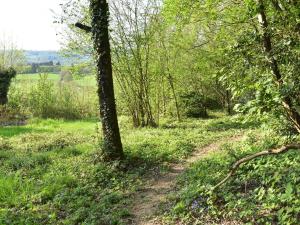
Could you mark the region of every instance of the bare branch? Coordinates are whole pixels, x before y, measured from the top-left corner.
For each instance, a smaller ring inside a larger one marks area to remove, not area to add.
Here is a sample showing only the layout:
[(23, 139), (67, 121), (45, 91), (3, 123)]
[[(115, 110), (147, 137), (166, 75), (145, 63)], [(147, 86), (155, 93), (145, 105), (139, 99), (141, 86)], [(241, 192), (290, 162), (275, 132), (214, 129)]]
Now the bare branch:
[(83, 24), (79, 22), (77, 22), (76, 24), (75, 22), (75, 27), (76, 27), (83, 30), (88, 33), (90, 33), (92, 29), (91, 27)]
[(277, 149), (267, 150), (256, 153), (252, 155), (250, 155), (241, 159), (236, 162), (235, 162), (227, 176), (220, 182), (212, 188), (215, 190), (221, 186), (225, 183), (234, 175), (236, 171), (240, 166), (241, 165), (256, 158), (263, 156), (270, 155), (275, 155), (284, 153), (292, 149), (300, 149), (300, 144), (291, 144), (279, 148)]

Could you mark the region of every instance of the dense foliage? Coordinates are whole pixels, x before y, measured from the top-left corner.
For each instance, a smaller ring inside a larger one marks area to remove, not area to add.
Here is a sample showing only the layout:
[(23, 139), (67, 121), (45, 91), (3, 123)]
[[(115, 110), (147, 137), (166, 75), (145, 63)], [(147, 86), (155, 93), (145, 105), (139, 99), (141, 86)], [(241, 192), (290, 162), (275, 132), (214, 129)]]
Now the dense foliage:
[[(163, 1), (155, 0), (143, 2), (134, 0), (122, 0), (111, 4), (111, 30), (112, 54), (114, 65), (114, 73), (117, 80), (117, 98), (122, 99), (119, 104), (123, 112), (132, 116), (134, 126), (141, 126), (158, 123), (162, 115), (175, 116), (180, 120), (180, 116), (190, 116), (186, 109), (188, 101), (180, 101), (180, 96), (187, 96), (193, 93), (203, 98), (214, 100), (207, 107), (218, 107), (232, 113), (235, 104), (235, 110), (257, 114), (274, 113), (278, 115), (289, 114), (291, 109), (299, 118), (299, 75), (299, 3), (295, 1), (264, 1), (263, 3), (252, 0), (246, 1), (224, 1), (218, 0), (197, 2), (192, 0), (186, 1), (169, 0)], [(85, 1), (74, 1), (74, 5), (70, 4), (65, 6), (64, 10), (67, 14), (62, 17), (62, 21), (66, 23), (77, 19), (89, 25), (90, 19)], [(71, 26), (68, 32), (72, 34), (72, 39), (67, 39), (69, 51), (76, 51), (91, 52), (91, 42), (84, 32)], [(260, 8), (266, 16), (267, 27), (263, 27), (259, 20)], [(264, 45), (266, 33), (272, 44), (270, 52), (264, 50)], [(281, 78), (274, 78), (274, 58), (279, 71)], [(284, 106), (287, 102), (288, 97), (288, 109)]]
[(8, 68), (10, 69), (1, 69), (0, 72), (0, 105), (3, 105), (7, 103), (8, 99), (8, 94), (9, 88), (12, 80), (16, 75), (16, 71), (12, 68)]

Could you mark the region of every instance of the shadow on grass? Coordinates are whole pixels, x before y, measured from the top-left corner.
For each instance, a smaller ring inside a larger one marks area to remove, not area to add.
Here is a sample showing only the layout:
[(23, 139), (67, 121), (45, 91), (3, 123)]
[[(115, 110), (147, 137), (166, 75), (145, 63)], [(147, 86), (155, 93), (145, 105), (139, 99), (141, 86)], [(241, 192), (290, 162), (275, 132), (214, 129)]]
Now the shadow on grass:
[(250, 122), (233, 121), (227, 120), (229, 121), (214, 121), (208, 124), (207, 126), (207, 130), (210, 131), (225, 131), (235, 129), (239, 129), (237, 130), (243, 129), (247, 129), (254, 128), (259, 126), (261, 125), (257, 122), (256, 122), (248, 121)]
[(140, 155), (134, 154), (130, 154), (127, 152), (125, 160), (123, 162), (124, 170), (127, 171), (137, 171), (142, 175), (148, 174), (149, 172), (151, 173), (158, 170), (162, 166), (161, 163), (151, 158), (146, 158)]
[(112, 166), (113, 164), (118, 171), (130, 174), (138, 174), (138, 176), (147, 176), (159, 173), (161, 171), (167, 168), (164, 162), (164, 160), (157, 160), (157, 158), (148, 155), (148, 157), (143, 151), (139, 152), (133, 152), (131, 148), (126, 147), (124, 150), (125, 155), (124, 159), (120, 161), (116, 161), (112, 163), (111, 162), (107, 163), (108, 162), (103, 161), (103, 159), (101, 151), (95, 151), (89, 154), (92, 161), (95, 165), (98, 164), (103, 164), (107, 166)]

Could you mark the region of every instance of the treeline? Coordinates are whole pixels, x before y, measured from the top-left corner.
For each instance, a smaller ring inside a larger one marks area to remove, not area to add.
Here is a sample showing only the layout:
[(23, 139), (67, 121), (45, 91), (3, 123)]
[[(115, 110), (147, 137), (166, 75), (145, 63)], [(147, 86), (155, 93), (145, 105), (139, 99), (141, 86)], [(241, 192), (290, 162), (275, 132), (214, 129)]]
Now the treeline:
[(59, 61), (55, 63), (52, 61), (48, 61), (50, 62), (36, 63), (32, 63), (25, 66), (20, 67), (18, 71), (19, 74), (50, 74), (59, 74), (63, 75), (67, 73), (68, 73), (75, 78), (81, 77), (88, 76), (92, 74), (94, 70), (92, 66), (88, 63), (84, 63), (68, 65), (61, 65)]
[(50, 73), (59, 74), (61, 71), (62, 67), (60, 63), (60, 62), (55, 63), (52, 61), (48, 61), (50, 62), (34, 63), (29, 64), (25, 66), (24, 65), (20, 72), (22, 74), (26, 74), (43, 73)]

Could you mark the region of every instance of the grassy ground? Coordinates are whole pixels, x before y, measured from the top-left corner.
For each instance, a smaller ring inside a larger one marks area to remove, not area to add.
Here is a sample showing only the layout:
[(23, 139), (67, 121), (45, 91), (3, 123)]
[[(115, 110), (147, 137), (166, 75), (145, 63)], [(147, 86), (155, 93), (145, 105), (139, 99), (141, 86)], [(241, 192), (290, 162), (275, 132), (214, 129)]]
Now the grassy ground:
[(252, 130), (248, 130), (242, 141), (235, 143), (229, 143), (223, 146), (221, 150), (198, 162), (193, 165), (179, 178), (176, 190), (170, 194), (168, 203), (162, 206), (164, 209), (163, 219), (165, 224), (173, 224), (177, 223), (184, 224), (283, 224), (299, 224), (300, 218), (300, 154), (299, 150), (292, 150), (285, 154), (274, 156), (274, 155), (256, 159), (247, 163), (240, 168), (237, 172), (227, 183), (216, 190), (212, 191), (212, 187), (222, 180), (228, 173), (232, 164), (243, 157), (258, 152), (284, 145), (286, 143), (299, 141), (299, 136), (288, 135), (284, 135), (276, 130), (267, 129), (265, 127)]
[[(205, 120), (190, 119), (179, 123), (171, 120), (162, 120), (158, 128), (133, 129), (127, 117), (120, 117), (121, 133), (127, 158), (123, 163), (106, 164), (99, 161), (99, 126), (96, 120), (73, 121), (33, 119), (25, 126), (0, 127), (0, 224), (30, 225), (35, 224), (126, 224), (131, 215), (129, 210), (133, 204), (132, 197), (145, 183), (148, 178), (167, 171), (171, 162), (179, 162), (190, 155), (193, 150), (241, 132), (246, 133), (246, 139), (240, 144), (228, 143), (221, 152), (198, 162), (185, 172), (179, 180), (176, 190), (171, 194), (168, 202), (158, 216), (167, 224), (174, 224), (180, 222), (184, 224), (219, 224), (223, 221), (235, 220), (239, 224), (248, 222), (252, 224), (296, 224), (300, 219), (300, 180), (299, 175), (300, 153), (296, 151), (277, 157), (270, 157), (252, 162), (242, 167), (236, 176), (214, 194), (209, 189), (224, 177), (231, 164), (239, 158), (248, 154), (294, 141), (293, 135), (279, 132), (265, 127), (261, 130), (256, 123), (243, 123), (236, 117), (227, 117), (221, 114), (215, 114), (213, 118)], [(57, 98), (49, 88), (42, 88), (46, 93), (35, 90), (31, 95), (33, 102), (29, 100), (27, 107), (33, 105), (42, 112), (53, 115), (48, 104), (50, 97), (53, 97), (53, 105), (66, 115), (79, 111), (80, 116), (84, 110), (93, 105), (94, 101), (87, 102), (86, 91), (76, 91), (85, 94), (70, 101), (69, 91), (64, 94), (65, 98)], [(39, 79), (39, 75), (18, 75), (15, 84), (22, 86), (22, 90), (30, 91)], [(79, 87), (95, 88), (95, 80), (92, 76), (71, 82), (70, 86)], [(16, 92), (10, 100), (15, 99), (15, 106), (21, 105), (24, 101), (22, 92)], [(48, 79), (58, 84), (59, 75), (49, 74)], [(81, 98), (83, 102), (82, 107), (72, 108)], [(283, 127), (281, 123), (275, 127)]]
[[(33, 82), (34, 81), (38, 81), (40, 76), (40, 74), (36, 73), (34, 74), (18, 74), (16, 78), (17, 81), (29, 81)], [(60, 77), (60, 75), (58, 74), (53, 74), (49, 73), (48, 75), (48, 79), (51, 80), (55, 81), (59, 81)]]
[(37, 119), (30, 121), (28, 125), (20, 127), (10, 127), (0, 128), (0, 224), (122, 224), (123, 220), (131, 216), (129, 210), (132, 196), (139, 187), (143, 184), (146, 177), (156, 174), (167, 169), (170, 162), (179, 161), (189, 155), (196, 146), (203, 146), (222, 138), (239, 132), (244, 129), (248, 129), (249, 126), (226, 117), (204, 120), (187, 120), (181, 123), (166, 121), (158, 128), (131, 129), (126, 117), (120, 117), (121, 131), (125, 150), (127, 157), (124, 163), (106, 164), (99, 162), (98, 136), (96, 135), (97, 127), (96, 121), (76, 121), (72, 122), (60, 120), (41, 120)]

